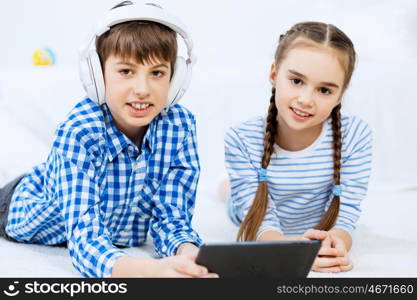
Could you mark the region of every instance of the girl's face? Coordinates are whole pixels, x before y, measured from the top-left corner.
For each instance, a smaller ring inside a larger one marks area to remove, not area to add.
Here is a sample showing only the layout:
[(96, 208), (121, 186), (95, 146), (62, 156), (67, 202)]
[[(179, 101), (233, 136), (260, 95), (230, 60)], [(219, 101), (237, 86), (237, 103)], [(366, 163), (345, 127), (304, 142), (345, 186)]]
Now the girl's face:
[(270, 80), (272, 84), (276, 89), (275, 103), (278, 110), (278, 121), (281, 130), (285, 128), (292, 131), (303, 132), (316, 135), (320, 133), (322, 124), (329, 116), (333, 108), (340, 103), (340, 99), (343, 91), (343, 86), (345, 74), (335, 50), (325, 48), (310, 46), (312, 47), (297, 47), (289, 50), (286, 56), (280, 63), (278, 69), (273, 63), (270, 74)]

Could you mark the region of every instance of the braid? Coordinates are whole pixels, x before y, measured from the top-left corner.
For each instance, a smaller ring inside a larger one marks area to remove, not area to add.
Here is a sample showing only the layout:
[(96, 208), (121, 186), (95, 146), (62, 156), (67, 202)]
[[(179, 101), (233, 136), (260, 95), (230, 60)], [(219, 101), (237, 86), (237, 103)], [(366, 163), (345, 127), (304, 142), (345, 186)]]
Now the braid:
[(341, 134), (341, 116), (340, 112), (341, 104), (339, 104), (333, 109), (332, 114), (332, 128), (333, 132), (334, 158), (334, 182), (335, 186), (340, 184), (340, 180), (341, 158), (342, 139)]
[(272, 88), (272, 95), (270, 99), (270, 103), (267, 117), (266, 122), (266, 126), (264, 142), (264, 151), (261, 164), (262, 168), (266, 168), (269, 164), (271, 156), (273, 152), (273, 148), (275, 143), (278, 129), (277, 115), (278, 113), (277, 108), (275, 104), (275, 88)]
[[(259, 182), (257, 191), (253, 203), (241, 225), (237, 236), (237, 240), (250, 241), (256, 239), (256, 235), (265, 216), (268, 203), (268, 189), (266, 180)], [(267, 168), (274, 150), (274, 146), (278, 130), (277, 116), (278, 112), (275, 103), (275, 87), (272, 90), (272, 95), (270, 99), (270, 103), (266, 120), (264, 143), (264, 150), (261, 163), (261, 167), (265, 169)]]
[[(341, 156), (342, 143), (341, 132), (341, 113), (340, 115), (341, 104), (338, 104), (333, 110), (331, 114), (332, 120), (333, 142), (333, 162), (334, 168), (333, 179), (334, 185), (340, 185)], [(318, 225), (314, 228), (321, 230), (330, 230), (334, 225), (338, 216), (340, 205), (340, 196), (334, 196), (330, 205), (327, 211), (326, 211)]]

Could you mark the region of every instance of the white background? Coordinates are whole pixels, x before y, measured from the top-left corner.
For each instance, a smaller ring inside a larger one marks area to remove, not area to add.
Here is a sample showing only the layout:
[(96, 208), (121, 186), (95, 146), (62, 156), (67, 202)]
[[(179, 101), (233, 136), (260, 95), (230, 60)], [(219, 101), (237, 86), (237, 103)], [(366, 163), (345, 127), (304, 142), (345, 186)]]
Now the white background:
[[(198, 127), (198, 137), (202, 171), (200, 183), (206, 186), (214, 186), (225, 174), (223, 159), (223, 132), (231, 125), (245, 120), (253, 116), (265, 114), (270, 94), (270, 87), (267, 77), (279, 35), (296, 22), (311, 20), (327, 22), (336, 25), (352, 38), (358, 54), (358, 64), (343, 104), (347, 112), (361, 116), (372, 126), (374, 134), (374, 160), (371, 186), (377, 189), (408, 189), (417, 187), (417, 122), (417, 2), (412, 0), (323, 1), (227, 1), (223, 0), (197, 1), (178, 0), (156, 2), (181, 18), (188, 27), (193, 38), (198, 59), (189, 91), (181, 102), (197, 115)], [(55, 126), (75, 102), (79, 101), (83, 95), (77, 72), (77, 51), (100, 15), (119, 1), (53, 0), (21, 1), (0, 1), (0, 96), (3, 112), (7, 111), (8, 117), (30, 129), (32, 134), (48, 145)], [(57, 63), (54, 67), (32, 67), (31, 56), (34, 50), (41, 47), (49, 47), (55, 52)], [(18, 130), (12, 126), (7, 129), (10, 135), (15, 130), (12, 141), (3, 139), (2, 144), (5, 148), (20, 138)], [(15, 157), (1, 157), (3, 167), (6, 160), (10, 163)], [(27, 156), (37, 156), (36, 151)], [(7, 173), (4, 168), (0, 172)]]
[[(349, 113), (361, 116), (372, 126), (374, 134), (374, 160), (371, 185), (355, 235), (354, 247), (350, 252), (355, 268), (351, 272), (336, 274), (310, 274), (314, 277), (416, 277), (417, 261), (416, 219), (411, 217), (417, 209), (417, 122), (417, 0), (357, 0), (343, 1), (337, 0), (291, 1), (265, 0), (253, 1), (221, 0), (199, 1), (183, 0), (179, 1), (158, 1), (162, 6), (179, 16), (188, 27), (193, 38), (198, 59), (190, 89), (181, 102), (196, 114), (198, 123), (198, 137), (202, 171), (193, 225), (205, 242), (222, 242), (234, 240), (237, 229), (226, 216), (224, 203), (214, 200), (219, 181), (225, 176), (223, 157), (223, 134), (229, 126), (256, 115), (265, 115), (270, 94), (270, 87), (267, 77), (279, 35), (296, 22), (311, 20), (333, 23), (347, 33), (354, 42), (358, 55), (357, 67), (343, 105)], [(48, 153), (55, 126), (84, 94), (78, 78), (77, 63), (77, 50), (99, 16), (118, 2), (107, 0), (30, 0), (10, 1), (2, 0), (0, 7), (0, 186), (31, 166), (44, 160)], [(80, 275), (72, 266), (66, 249), (34, 245), (14, 244), (0, 238), (0, 257), (9, 257), (0, 261), (0, 276), (13, 277), (71, 277)], [(55, 53), (58, 63), (52, 67), (33, 67), (31, 60), (32, 52), (39, 47), (50, 47)], [(126, 249), (132, 256), (145, 257), (152, 255), (151, 244), (144, 247)]]

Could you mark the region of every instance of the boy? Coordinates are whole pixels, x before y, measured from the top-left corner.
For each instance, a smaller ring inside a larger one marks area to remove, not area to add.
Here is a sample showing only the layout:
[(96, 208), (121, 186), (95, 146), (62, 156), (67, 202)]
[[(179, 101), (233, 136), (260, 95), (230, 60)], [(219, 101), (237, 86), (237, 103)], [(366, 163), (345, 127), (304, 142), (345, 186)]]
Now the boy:
[[(129, 1), (124, 1), (113, 8), (104, 19), (105, 29), (99, 28), (90, 45), (82, 52), (80, 64), (80, 75), (89, 97), (77, 104), (64, 121), (58, 127), (51, 151), (46, 162), (37, 166), (28, 174), (11, 182), (0, 191), (0, 235), (19, 242), (52, 245), (67, 244), (74, 267), (86, 277), (212, 277), (204, 267), (196, 265), (194, 261), (201, 240), (191, 226), (191, 222), (199, 173), (199, 163), (196, 146), (195, 121), (192, 114), (179, 105), (168, 105), (178, 100), (181, 89), (185, 89), (185, 80), (181, 77), (187, 68), (177, 55), (176, 31), (185, 34), (180, 23), (154, 5), (135, 5)], [(145, 242), (148, 229), (152, 236), (156, 252), (161, 256), (176, 256), (160, 259), (140, 259), (129, 257), (116, 246), (126, 247), (137, 246)]]

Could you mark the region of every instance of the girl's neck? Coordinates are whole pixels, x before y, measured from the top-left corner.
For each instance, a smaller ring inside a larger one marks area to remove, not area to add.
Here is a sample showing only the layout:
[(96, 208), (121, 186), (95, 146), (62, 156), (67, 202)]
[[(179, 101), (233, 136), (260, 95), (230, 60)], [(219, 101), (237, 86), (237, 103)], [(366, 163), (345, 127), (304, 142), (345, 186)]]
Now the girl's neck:
[(315, 140), (319, 137), (322, 129), (323, 124), (319, 124), (313, 127), (301, 130), (294, 130), (288, 127), (285, 122), (281, 122), (278, 127), (278, 136), (277, 143), (279, 146), (281, 148), (288, 151), (300, 151), (308, 147), (313, 144)]

